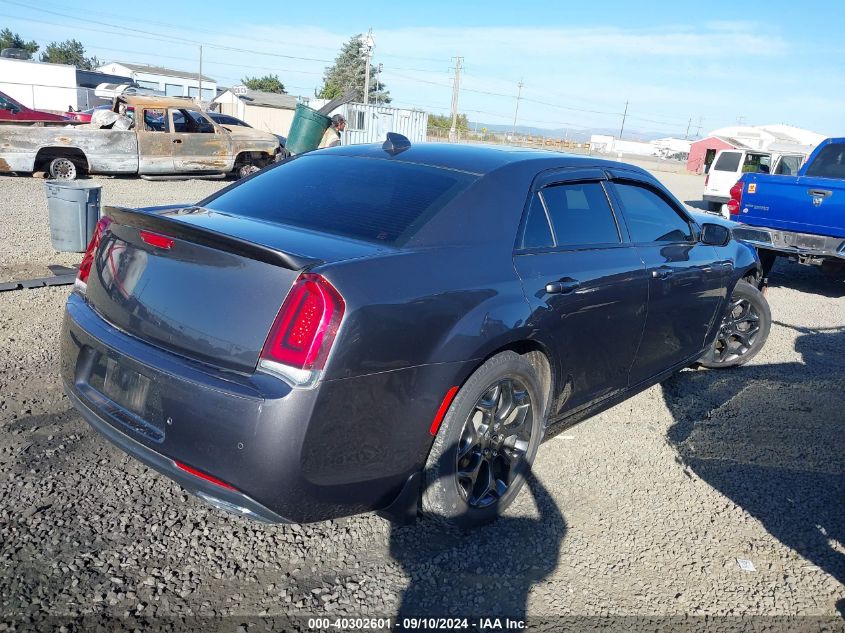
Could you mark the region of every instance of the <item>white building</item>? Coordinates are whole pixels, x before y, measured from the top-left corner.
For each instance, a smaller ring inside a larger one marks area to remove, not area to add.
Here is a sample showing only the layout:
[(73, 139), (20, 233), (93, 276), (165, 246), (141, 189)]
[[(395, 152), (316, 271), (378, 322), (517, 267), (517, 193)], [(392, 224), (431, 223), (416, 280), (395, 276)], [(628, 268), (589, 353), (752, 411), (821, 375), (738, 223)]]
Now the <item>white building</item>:
[[(99, 67), (99, 71), (131, 78), (142, 87), (159, 91), (168, 96), (177, 97), (190, 97), (195, 99), (199, 96), (200, 84), (200, 78), (198, 73), (181, 71), (170, 69), (164, 67), (123, 62), (112, 62)], [(217, 84), (215, 79), (202, 75), (202, 101), (209, 102), (215, 98), (217, 91)]]
[(296, 96), (252, 90), (247, 89), (244, 94), (237, 95), (230, 89), (222, 93), (214, 99), (212, 107), (220, 112), (240, 119), (255, 128), (272, 133), (287, 136), (293, 119), (298, 100)]
[(74, 66), (8, 58), (0, 58), (0, 90), (17, 101), (30, 108), (61, 113), (67, 111), (69, 106), (78, 107), (78, 100), (76, 70)]
[(748, 126), (730, 126), (714, 130), (709, 133), (707, 137), (717, 137), (736, 140), (748, 148), (769, 151), (793, 151), (802, 150), (808, 152), (823, 140), (825, 136), (811, 131), (783, 124), (770, 124), (772, 125)]

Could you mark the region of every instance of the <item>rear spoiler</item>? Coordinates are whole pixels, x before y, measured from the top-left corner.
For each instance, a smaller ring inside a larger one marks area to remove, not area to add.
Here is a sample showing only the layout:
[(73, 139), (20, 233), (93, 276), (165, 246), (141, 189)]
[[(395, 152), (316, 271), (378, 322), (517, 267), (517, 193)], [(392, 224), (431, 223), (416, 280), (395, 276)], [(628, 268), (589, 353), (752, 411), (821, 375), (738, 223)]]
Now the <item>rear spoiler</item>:
[(149, 209), (136, 209), (113, 206), (105, 206), (103, 214), (119, 224), (163, 233), (170, 237), (187, 240), (187, 241), (291, 270), (300, 270), (322, 264), (323, 260), (287, 252), (179, 221), (176, 217), (161, 215), (162, 211), (184, 209), (186, 213), (194, 213), (206, 211), (201, 207), (157, 207)]

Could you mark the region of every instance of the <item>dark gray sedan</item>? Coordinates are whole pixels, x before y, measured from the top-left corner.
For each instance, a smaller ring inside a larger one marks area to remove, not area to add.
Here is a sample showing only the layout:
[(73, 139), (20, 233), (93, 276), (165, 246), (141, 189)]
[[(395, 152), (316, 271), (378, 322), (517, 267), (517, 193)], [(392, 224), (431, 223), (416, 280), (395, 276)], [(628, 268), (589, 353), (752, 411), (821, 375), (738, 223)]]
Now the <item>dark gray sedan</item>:
[(315, 151), (270, 167), (194, 205), (139, 209), (107, 208), (81, 266), (76, 287), (68, 301), (62, 339), (65, 392), (89, 423), (115, 444), (214, 505), (262, 520), (307, 522), (374, 510), (396, 519), (424, 513), (465, 526), (492, 520), (517, 495), (544, 435), (607, 408), (694, 363), (717, 367), (746, 363), (764, 344), (770, 325), (769, 306), (754, 284), (760, 267), (753, 249), (732, 239), (729, 227), (697, 223), (664, 187), (643, 169), (620, 163), (546, 152), (428, 144), (412, 146), (394, 134), (385, 144)]

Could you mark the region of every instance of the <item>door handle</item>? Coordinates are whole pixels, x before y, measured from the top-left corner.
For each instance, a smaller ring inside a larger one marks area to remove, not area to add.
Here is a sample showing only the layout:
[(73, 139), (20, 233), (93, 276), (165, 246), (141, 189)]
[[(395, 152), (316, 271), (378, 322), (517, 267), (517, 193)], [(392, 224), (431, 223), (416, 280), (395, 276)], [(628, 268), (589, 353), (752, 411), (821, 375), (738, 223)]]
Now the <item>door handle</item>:
[(817, 197), (826, 198), (832, 196), (832, 190), (816, 189), (808, 189), (807, 194), (813, 197)]
[(674, 270), (672, 268), (665, 266), (660, 267), (652, 270), (652, 278), (664, 280), (670, 278), (674, 274)]
[(182, 140), (177, 138), (172, 140), (172, 143), (177, 144), (181, 144), (182, 142)]
[(572, 292), (579, 288), (581, 284), (578, 280), (573, 279), (568, 276), (557, 281), (547, 283), (545, 287), (546, 294), (567, 294)]

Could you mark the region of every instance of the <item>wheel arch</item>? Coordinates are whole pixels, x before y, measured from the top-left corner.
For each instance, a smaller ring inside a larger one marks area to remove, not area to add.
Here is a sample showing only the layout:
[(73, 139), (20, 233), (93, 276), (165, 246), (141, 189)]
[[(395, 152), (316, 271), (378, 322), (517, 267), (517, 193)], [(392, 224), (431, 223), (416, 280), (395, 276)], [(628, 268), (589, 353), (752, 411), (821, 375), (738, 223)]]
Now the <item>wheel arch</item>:
[(77, 166), (86, 171), (89, 169), (89, 165), (86, 154), (79, 147), (57, 146), (47, 146), (39, 149), (36, 155), (34, 163), (34, 171), (41, 171), (46, 170), (52, 160), (56, 158), (68, 158), (78, 165)]

